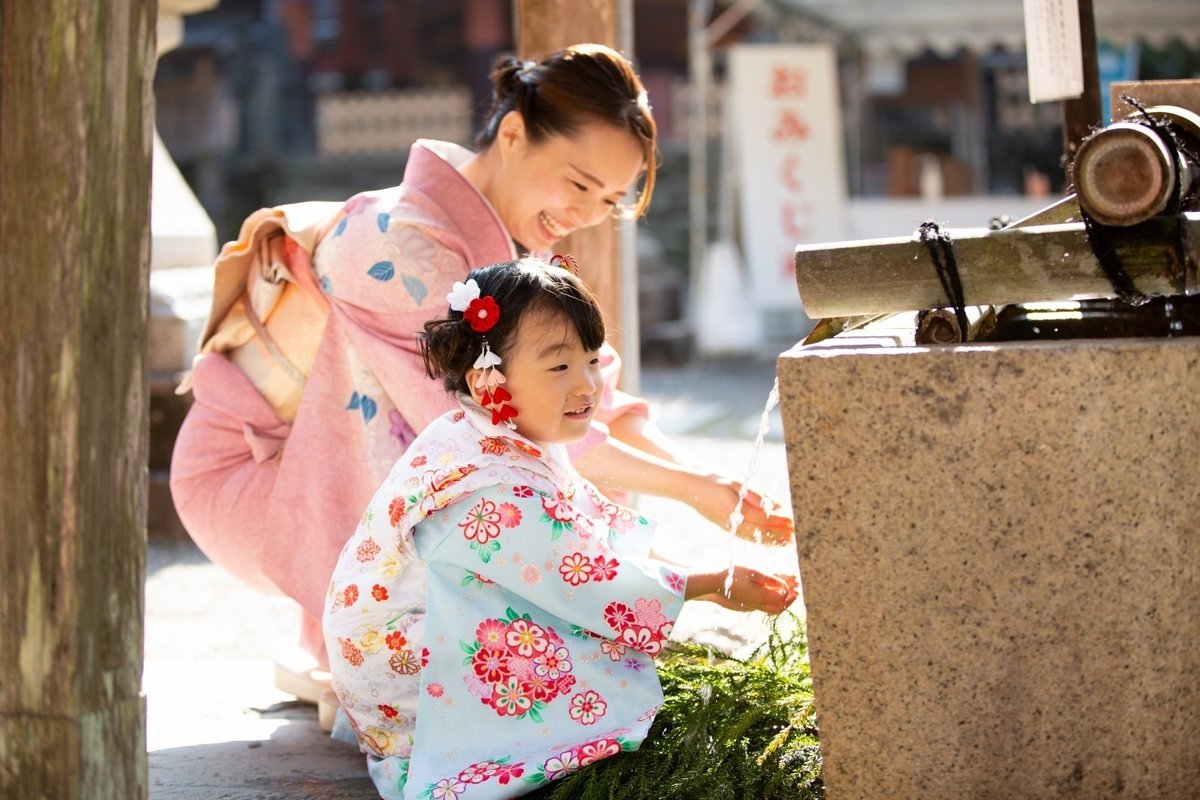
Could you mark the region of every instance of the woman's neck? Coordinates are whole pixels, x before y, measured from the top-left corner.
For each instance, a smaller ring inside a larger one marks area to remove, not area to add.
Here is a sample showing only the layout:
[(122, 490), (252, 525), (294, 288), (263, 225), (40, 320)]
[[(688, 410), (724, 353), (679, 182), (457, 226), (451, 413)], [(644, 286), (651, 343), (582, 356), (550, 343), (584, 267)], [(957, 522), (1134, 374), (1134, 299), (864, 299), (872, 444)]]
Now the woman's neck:
[(493, 147), (488, 147), (473, 156), (459, 168), (460, 173), (495, 207), (495, 189), (498, 182), (499, 158)]
[[(460, 173), (473, 185), (498, 213), (500, 209), (497, 193), (500, 181), (500, 172), (501, 160), (496, 148), (490, 146), (472, 157), (459, 168)], [(520, 258), (528, 255), (529, 251), (524, 245), (513, 240)]]

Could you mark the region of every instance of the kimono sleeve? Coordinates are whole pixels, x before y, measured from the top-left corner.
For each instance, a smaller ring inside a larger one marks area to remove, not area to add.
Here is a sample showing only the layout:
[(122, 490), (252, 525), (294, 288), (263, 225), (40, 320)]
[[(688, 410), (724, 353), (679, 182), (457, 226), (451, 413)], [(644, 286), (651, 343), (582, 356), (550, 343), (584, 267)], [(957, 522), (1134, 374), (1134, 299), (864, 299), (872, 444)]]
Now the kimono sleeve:
[(683, 603), (684, 577), (666, 566), (646, 559), (621, 556), (608, 545), (609, 530), (602, 520), (588, 517), (562, 495), (551, 497), (526, 486), (497, 486), (472, 494), (440, 513), (447, 515), (426, 539), (418, 526), (415, 543), (420, 554), (435, 570), (437, 564), (451, 564), (496, 584), (525, 601), (579, 628), (583, 633), (655, 656), (662, 650)]
[(434, 418), (453, 407), (454, 402), (438, 382), (427, 379), (417, 337), (425, 321), (446, 311), (446, 292), (469, 271), (464, 258), (417, 221), (393, 218), (388, 211), (392, 206), (385, 197), (359, 196), (349, 202), (346, 216), (336, 229), (320, 243), (314, 264), (318, 277), (350, 342), (403, 419), (418, 433)]

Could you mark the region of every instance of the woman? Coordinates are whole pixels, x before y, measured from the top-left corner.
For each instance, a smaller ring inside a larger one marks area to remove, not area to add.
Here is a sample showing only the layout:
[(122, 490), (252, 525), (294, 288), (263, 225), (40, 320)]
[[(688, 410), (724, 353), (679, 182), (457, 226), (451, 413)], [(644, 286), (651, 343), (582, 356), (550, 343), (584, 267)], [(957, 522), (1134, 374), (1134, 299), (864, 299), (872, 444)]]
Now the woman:
[[(215, 303), (203, 350), (190, 378), (195, 400), (176, 440), (170, 484), (180, 519), (209, 558), (250, 583), (294, 597), (303, 609), (301, 644), (326, 664), (319, 626), (323, 597), (339, 552), (380, 482), (416, 434), (455, 403), (442, 387), (425, 376), (416, 336), (427, 319), (441, 312), (444, 296), (472, 267), (550, 250), (563, 236), (622, 212), (621, 200), (642, 177), (642, 191), (631, 214), (642, 214), (652, 195), (656, 165), (656, 130), (644, 89), (627, 59), (603, 45), (576, 45), (538, 62), (502, 61), (493, 74), (494, 104), (475, 152), (442, 142), (420, 141), (412, 147), (401, 185), (352, 197), (333, 215), (308, 224), (271, 217), (287, 236), (256, 238), (248, 220), (240, 241), (227, 245), (218, 261), (217, 294), (221, 294), (223, 260), (256, 259), (244, 297)], [(612, 424), (611, 437), (601, 427), (573, 457), (584, 475), (602, 487), (659, 494), (690, 502), (716, 522), (728, 517), (736, 501), (737, 483), (674, 463), (645, 423), (645, 403), (613, 391), (610, 379), (604, 418)], [(763, 513), (751, 494), (750, 523), (790, 536), (791, 520)], [(608, 351), (610, 376), (620, 366)]]

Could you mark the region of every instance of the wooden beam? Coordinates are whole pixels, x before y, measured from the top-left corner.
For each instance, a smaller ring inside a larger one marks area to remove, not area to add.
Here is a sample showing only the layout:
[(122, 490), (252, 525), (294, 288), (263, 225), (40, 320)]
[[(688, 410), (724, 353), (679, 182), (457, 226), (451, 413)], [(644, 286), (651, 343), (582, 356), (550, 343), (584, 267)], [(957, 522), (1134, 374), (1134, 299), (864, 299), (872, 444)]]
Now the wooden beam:
[[(519, 56), (523, 58), (540, 58), (571, 44), (593, 42), (619, 49), (619, 3), (615, 0), (518, 0), (516, 7), (516, 37)], [(622, 330), (623, 309), (622, 302), (621, 252), (618, 222), (606, 221), (594, 227), (574, 232), (557, 246), (558, 251), (572, 253), (580, 264), (581, 274), (598, 297), (609, 327), (609, 340), (626, 361), (636, 361), (637, 340), (627, 341)]]
[(0, 0), (0, 282), (8, 299), (0, 316), (0, 442), (0, 651), (0, 798), (136, 800), (148, 797), (144, 700), (141, 695), (146, 518), (148, 411), (145, 359), (148, 295), (150, 171), (153, 117), (153, 83), (157, 0)]

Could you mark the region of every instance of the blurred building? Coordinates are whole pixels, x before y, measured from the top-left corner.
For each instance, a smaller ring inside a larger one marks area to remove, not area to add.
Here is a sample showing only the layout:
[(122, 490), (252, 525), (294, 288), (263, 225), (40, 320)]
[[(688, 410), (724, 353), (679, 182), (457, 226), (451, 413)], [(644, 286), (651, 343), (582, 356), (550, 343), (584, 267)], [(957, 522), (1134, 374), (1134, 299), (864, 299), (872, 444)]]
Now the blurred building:
[[(490, 67), (497, 55), (513, 50), (513, 0), (222, 0), (214, 9), (187, 17), (181, 44), (160, 59), (156, 83), (158, 129), (170, 153), (216, 225), (219, 241), (234, 237), (242, 218), (259, 206), (302, 199), (338, 199), (399, 181), (409, 145), (418, 136), (470, 143), (488, 106)], [(912, 225), (893, 230), (876, 199), (901, 198), (1055, 194), (1065, 189), (1059, 103), (1028, 103), (1021, 0), (995, 0), (982, 4), (928, 0), (727, 0), (707, 2), (709, 23), (736, 16), (711, 43), (713, 82), (707, 109), (710, 239), (714, 238), (725, 186), (722, 113), (726, 47), (740, 43), (827, 42), (837, 49), (848, 189), (852, 213), (858, 200), (888, 233), (902, 236)], [(643, 339), (668, 330), (678, 339), (689, 278), (689, 62), (689, 11), (699, 0), (633, 0), (634, 55), (656, 110), (662, 137), (663, 166), (653, 207), (640, 227)], [(1096, 0), (1098, 37), (1117, 78), (1190, 77), (1200, 72), (1200, 25), (1194, 17), (1195, 0)]]

